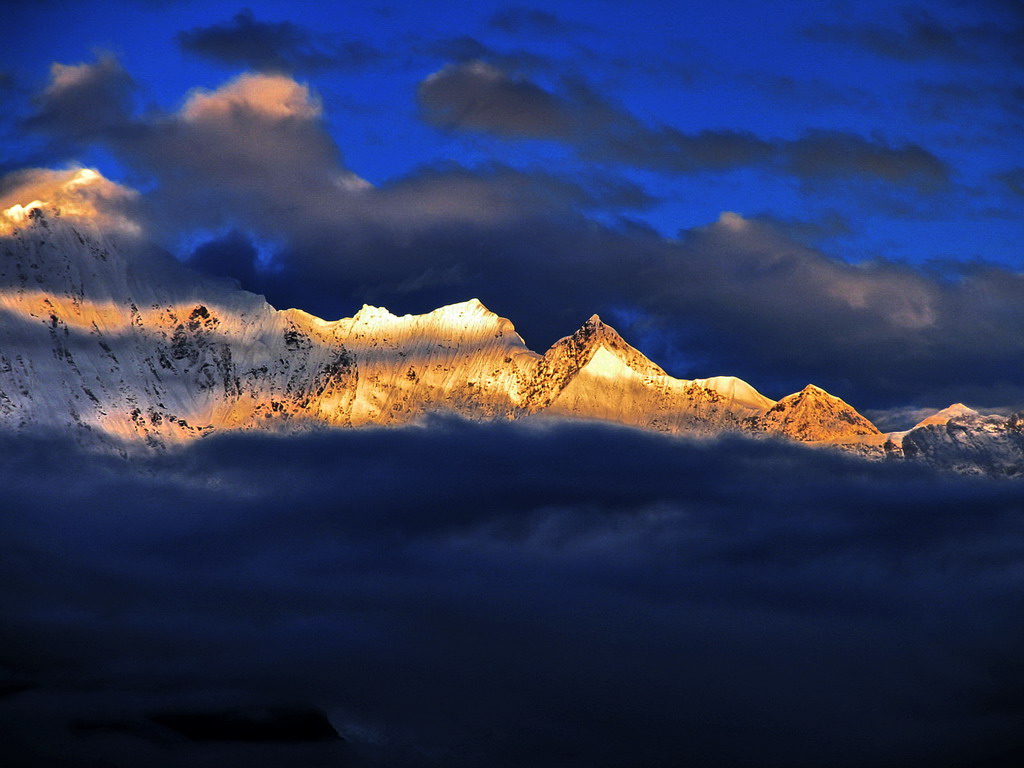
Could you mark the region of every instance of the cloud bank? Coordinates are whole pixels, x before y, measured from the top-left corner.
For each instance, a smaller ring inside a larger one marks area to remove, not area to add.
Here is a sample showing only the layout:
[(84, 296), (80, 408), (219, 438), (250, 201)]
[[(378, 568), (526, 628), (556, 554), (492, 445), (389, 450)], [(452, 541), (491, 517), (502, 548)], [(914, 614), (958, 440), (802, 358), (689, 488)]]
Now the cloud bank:
[[(0, 459), (8, 512), (0, 523), (5, 696), (0, 697), (5, 754), (175, 765), (315, 765), (347, 749), (351, 765), (467, 766), (757, 765), (768, 766), (1011, 765), (1024, 748), (1019, 729), (1024, 683), (1017, 640), (1022, 633), (1020, 500), (1017, 485), (933, 476), (917, 468), (874, 465), (802, 448), (743, 440), (695, 443), (587, 425), (544, 428), (438, 422), (430, 429), (338, 431), (289, 440), (239, 435), (212, 438), (137, 468), (45, 441), (5, 441)], [(198, 743), (161, 729), (153, 714), (276, 707), (323, 711), (347, 744), (300, 742), (257, 749), (244, 742)]]
[(337, 68), (352, 69), (361, 67), (381, 59), (382, 53), (363, 41), (351, 40), (341, 43), (289, 21), (275, 22), (258, 21), (250, 9), (242, 9), (228, 22), (181, 31), (175, 39), (183, 51), (231, 66), (238, 66), (264, 72), (290, 72)]
[(728, 130), (704, 130), (690, 134), (671, 127), (649, 127), (624, 110), (602, 100), (583, 83), (569, 82), (564, 93), (551, 92), (524, 78), (515, 78), (480, 60), (450, 65), (423, 80), (417, 93), (424, 120), (445, 129), (482, 131), (507, 137), (551, 139), (572, 145), (585, 159), (621, 163), (665, 173), (687, 173), (743, 167), (763, 167), (807, 180), (873, 179), (899, 185), (910, 185), (923, 191), (934, 190), (949, 184), (949, 170), (937, 156), (917, 145), (892, 146), (879, 138), (865, 138), (848, 132), (816, 130), (794, 140), (764, 139), (748, 132)]

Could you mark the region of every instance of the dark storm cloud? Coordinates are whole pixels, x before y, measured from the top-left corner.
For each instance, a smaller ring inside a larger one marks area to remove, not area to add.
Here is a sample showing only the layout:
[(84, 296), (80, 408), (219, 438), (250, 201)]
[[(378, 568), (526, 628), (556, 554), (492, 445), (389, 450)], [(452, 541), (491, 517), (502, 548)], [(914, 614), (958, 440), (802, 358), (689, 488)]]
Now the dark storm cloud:
[(423, 208), (422, 220), (445, 219), (439, 215), (444, 206), (450, 206), (447, 217), (485, 223), (505, 221), (534, 216), (565, 217), (581, 210), (598, 209), (645, 209), (657, 201), (641, 186), (620, 177), (597, 172), (581, 173), (573, 180), (539, 170), (525, 172), (500, 164), (481, 164), (471, 169), (452, 163), (429, 167), (422, 167), (396, 181), (378, 188), (369, 196), (380, 203), (381, 212), (386, 216), (391, 208), (397, 217), (413, 213), (418, 206)]
[(136, 464), (82, 454), (67, 444), (4, 438), (0, 467), (5, 489), (0, 587), (4, 634), (3, 672), (12, 693), (0, 699), (5, 756), (155, 765), (320, 765), (343, 757), (334, 743), (266, 746), (191, 743), (160, 727), (152, 714), (286, 706), (322, 710), (345, 739), (354, 766), (734, 766), (859, 766), (1008, 765), (1020, 754), (1023, 672), (1017, 660), (1022, 620), (1020, 498), (1016, 485), (935, 476), (911, 467), (875, 465), (794, 446), (743, 440), (696, 443), (595, 426), (470, 425), (442, 420), (430, 428), (331, 432), (304, 437), (224, 436)]
[[(250, 217), (267, 216), (268, 224), (284, 219), (295, 221), (296, 207), (337, 195), (347, 188), (364, 184), (342, 166), (341, 153), (323, 126), (320, 105), (307, 89), (287, 76), (245, 74), (213, 92), (194, 91), (179, 112), (171, 114), (150, 113), (142, 118), (118, 116), (124, 121), (105, 132), (101, 141), (136, 169), (162, 182), (151, 200), (155, 227), (174, 228), (177, 217), (188, 226), (218, 228), (235, 216)], [(55, 136), (78, 136), (78, 122), (73, 114), (57, 113), (47, 124)], [(44, 101), (41, 114), (49, 114), (49, 103)], [(80, 65), (85, 70), (99, 65)]]
[(879, 179), (894, 184), (911, 186), (923, 191), (934, 191), (947, 185), (950, 180), (949, 168), (929, 151), (915, 144), (894, 147), (879, 139), (868, 140), (848, 132), (818, 130), (806, 133), (801, 139), (788, 143), (784, 161), (793, 175), (809, 180), (865, 177)]
[(100, 54), (95, 63), (74, 65), (54, 64), (51, 68), (51, 80), (49, 86), (36, 98), (36, 112), (24, 122), (27, 128), (56, 135), (65, 141), (78, 142), (108, 139), (124, 131), (128, 125), (133, 109), (133, 100), (136, 84), (112, 54)]
[(617, 162), (666, 173), (695, 173), (703, 171), (720, 171), (739, 167), (760, 166), (769, 162), (776, 153), (772, 143), (747, 132), (728, 130), (703, 130), (690, 134), (668, 127), (655, 129), (634, 127), (605, 137), (599, 137), (590, 144), (585, 143), (581, 153), (584, 157), (595, 160)]
[(1020, 167), (995, 175), (996, 180), (1000, 182), (1014, 195), (1020, 197), (1024, 197), (1024, 167)]
[[(719, 330), (705, 334), (714, 339), (723, 330), (736, 357), (717, 361), (727, 371), (751, 355), (776, 370), (802, 371), (807, 380), (828, 380), (833, 389), (846, 392), (863, 406), (878, 405), (888, 397), (906, 402), (951, 402), (978, 398), (978, 404), (999, 405), (991, 397), (1010, 396), (1010, 402), (1020, 402), (1022, 394), (1005, 367), (1006, 355), (1024, 354), (1018, 335), (1024, 326), (1024, 280), (1020, 275), (989, 265), (950, 265), (948, 274), (933, 273), (886, 260), (849, 265), (793, 242), (772, 225), (725, 216), (715, 225), (686, 232), (675, 263), (677, 279), (661, 281), (664, 287), (648, 305), (691, 306), (692, 322)], [(898, 379), (908, 387), (901, 396), (896, 393)], [(774, 376), (767, 369), (752, 380)], [(981, 393), (988, 385), (991, 395)]]
[(537, 35), (558, 35), (571, 31), (573, 27), (551, 12), (539, 9), (520, 6), (514, 6), (499, 10), (490, 17), (488, 24), (491, 28), (512, 34)]
[(621, 163), (664, 173), (691, 173), (757, 166), (812, 181), (864, 179), (933, 192), (949, 184), (950, 169), (928, 150), (912, 143), (894, 147), (879, 137), (867, 138), (843, 131), (809, 131), (793, 141), (765, 139), (749, 132), (705, 129), (690, 134), (668, 126), (648, 127), (631, 114), (603, 100), (581, 81), (567, 81), (562, 94), (550, 91), (525, 78), (513, 78), (487, 63), (475, 61), (446, 67), (421, 83), (418, 94), (422, 117), (429, 123), (447, 130), (481, 131), (508, 138), (554, 139), (574, 147), (583, 159)]
[(1008, 81), (983, 80), (974, 78), (968, 81), (922, 81), (915, 84), (908, 106), (919, 119), (942, 124), (948, 124), (952, 134), (942, 140), (948, 145), (978, 146), (979, 141), (989, 145), (1001, 143), (1014, 146), (1024, 124), (1024, 86)]
[(528, 80), (511, 78), (492, 66), (480, 61), (474, 61), (461, 65), (449, 67), (423, 81), (417, 93), (423, 117), (427, 122), (445, 129), (479, 130), (511, 137), (550, 138), (568, 138), (572, 135), (574, 118), (557, 97)]
[(258, 284), (257, 269), (259, 252), (246, 234), (238, 230), (232, 230), (225, 234), (200, 245), (189, 255), (188, 265), (207, 274), (235, 277), (243, 287), (252, 289)]
[(919, 61), (936, 60), (960, 63), (971, 63), (989, 61), (994, 57), (1006, 57), (1019, 62), (1021, 58), (1020, 45), (1024, 29), (1018, 22), (971, 24), (950, 23), (939, 19), (926, 10), (909, 8), (901, 13), (901, 27), (897, 29), (890, 25), (881, 23), (846, 24), (842, 23), (816, 23), (803, 28), (803, 34), (812, 40), (856, 46), (878, 55), (902, 61)]
[(787, 75), (778, 75), (758, 71), (747, 76), (748, 80), (756, 87), (764, 91), (775, 101), (817, 108), (824, 106), (841, 106), (865, 109), (878, 108), (873, 98), (866, 90), (848, 86), (841, 86), (823, 79), (814, 78), (810, 79), (795, 78)]
[(417, 50), (433, 58), (447, 62), (466, 63), (477, 61), (486, 62), (506, 71), (528, 71), (550, 69), (555, 64), (547, 57), (522, 49), (498, 49), (485, 44), (477, 38), (467, 35), (461, 35), (453, 38), (431, 38), (418, 43)]
[(367, 43), (360, 41), (336, 42), (290, 21), (276, 22), (257, 21), (250, 9), (243, 9), (228, 22), (182, 31), (175, 37), (182, 50), (233, 66), (242, 66), (261, 71), (290, 72), (336, 67), (343, 68), (360, 67), (380, 59), (382, 54)]

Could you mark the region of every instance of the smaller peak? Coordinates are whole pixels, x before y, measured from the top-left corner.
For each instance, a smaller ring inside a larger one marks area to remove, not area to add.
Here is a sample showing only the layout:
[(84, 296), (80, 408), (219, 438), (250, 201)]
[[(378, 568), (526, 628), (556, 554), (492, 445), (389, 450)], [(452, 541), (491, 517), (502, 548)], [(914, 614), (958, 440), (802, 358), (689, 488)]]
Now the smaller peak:
[(588, 335), (599, 335), (611, 333), (614, 336), (618, 336), (618, 332), (611, 326), (606, 323), (599, 315), (595, 313), (590, 316), (579, 328), (576, 333), (582, 333)]
[(462, 302), (457, 303), (450, 305), (451, 307), (478, 310), (482, 311), (485, 313), (493, 314), (479, 299), (474, 297)]
[(388, 309), (368, 304), (363, 304), (359, 311), (354, 315), (353, 319), (364, 321), (381, 318), (394, 316)]
[(467, 313), (473, 313), (486, 316), (492, 316), (497, 317), (497, 315), (487, 307), (477, 298), (472, 298), (464, 301), (442, 306), (427, 314), (445, 316), (458, 315)]
[(843, 405), (847, 405), (842, 399), (813, 384), (807, 384), (805, 387), (782, 398), (776, 403), (776, 407), (782, 407), (789, 408), (802, 403), (818, 403), (829, 402)]
[(823, 400), (836, 401), (843, 404), (845, 401), (814, 384), (808, 384), (802, 389), (791, 397), (803, 399), (810, 398), (816, 400)]
[(609, 339), (614, 343), (618, 342), (625, 343), (618, 331), (603, 321), (598, 314), (594, 313), (577, 330), (572, 336), (578, 339), (585, 339), (596, 341), (603, 339)]
[(935, 425), (944, 425), (954, 418), (964, 416), (970, 416), (979, 415), (977, 411), (961, 403), (954, 403), (947, 407), (932, 414), (916, 424), (914, 428)]
[(560, 354), (559, 350), (569, 348), (574, 350), (573, 355), (587, 361), (602, 347), (623, 360), (628, 366), (641, 375), (666, 376), (665, 372), (628, 343), (614, 328), (604, 323), (596, 313), (571, 335), (558, 340), (548, 351), (547, 355)]

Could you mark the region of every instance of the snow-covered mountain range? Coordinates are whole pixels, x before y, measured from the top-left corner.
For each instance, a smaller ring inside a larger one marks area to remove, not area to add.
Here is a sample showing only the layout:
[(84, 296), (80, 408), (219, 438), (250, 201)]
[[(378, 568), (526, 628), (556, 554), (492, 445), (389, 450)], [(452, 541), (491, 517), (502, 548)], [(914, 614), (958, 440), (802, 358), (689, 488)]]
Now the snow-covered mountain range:
[(278, 310), (229, 281), (199, 276), (147, 243), (129, 228), (105, 228), (88, 219), (34, 203), (3, 211), (0, 230), (0, 428), (71, 432), (81, 441), (128, 451), (137, 444), (160, 448), (223, 430), (305, 430), (330, 426), (394, 425), (414, 422), (433, 412), (450, 412), (472, 419), (591, 419), (677, 434), (712, 436), (727, 432), (780, 436), (807, 443), (830, 445), (874, 457), (907, 457), (962, 470), (1017, 474), (1024, 472), (1024, 443), (1020, 417), (984, 417), (958, 404), (904, 432), (885, 435), (847, 403), (812, 385), (775, 402), (737, 378), (726, 376), (689, 380), (672, 378), (595, 315), (541, 355), (529, 349), (510, 323), (474, 299), (418, 315), (395, 316), (385, 309), (366, 305), (352, 317), (329, 322), (296, 309)]

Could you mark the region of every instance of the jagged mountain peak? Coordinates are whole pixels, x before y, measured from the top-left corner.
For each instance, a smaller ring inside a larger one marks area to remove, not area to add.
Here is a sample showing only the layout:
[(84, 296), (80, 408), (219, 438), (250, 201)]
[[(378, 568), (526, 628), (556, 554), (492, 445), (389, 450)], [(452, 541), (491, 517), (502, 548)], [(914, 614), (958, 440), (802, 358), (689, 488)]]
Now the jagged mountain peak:
[(361, 308), (356, 312), (352, 319), (363, 322), (369, 322), (384, 319), (397, 319), (397, 316), (392, 313), (386, 308), (364, 303)]
[(902, 449), (902, 444), (905, 437), (913, 431), (925, 427), (945, 425), (955, 418), (979, 416), (979, 412), (959, 402), (944, 408), (933, 413), (921, 420), (911, 428), (906, 430), (895, 431), (888, 433), (889, 444), (887, 448), (890, 452), (899, 453)]
[(594, 314), (574, 333), (555, 342), (544, 356), (569, 358), (579, 369), (588, 364), (601, 349), (619, 359), (628, 367), (640, 375), (653, 376), (666, 376), (665, 372), (625, 340), (616, 329), (602, 321), (598, 314)]
[(432, 311), (427, 315), (451, 319), (464, 319), (468, 320), (479, 319), (502, 319), (487, 307), (477, 298), (471, 298), (464, 301), (442, 306)]
[(820, 387), (809, 383), (800, 390), (789, 397), (797, 397), (803, 399), (809, 398), (814, 399), (832, 399), (841, 401), (841, 399), (832, 395)]

